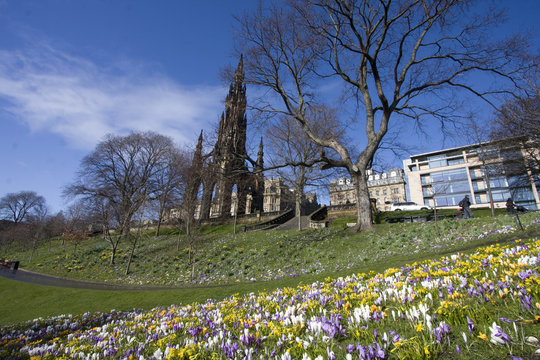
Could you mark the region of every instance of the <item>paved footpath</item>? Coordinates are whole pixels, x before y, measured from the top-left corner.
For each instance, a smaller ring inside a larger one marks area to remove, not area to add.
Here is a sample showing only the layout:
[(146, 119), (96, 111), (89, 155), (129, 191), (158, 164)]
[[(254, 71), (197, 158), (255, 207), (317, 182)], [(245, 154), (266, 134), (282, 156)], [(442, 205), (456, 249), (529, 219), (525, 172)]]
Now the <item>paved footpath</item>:
[(92, 282), (81, 280), (62, 278), (28, 271), (19, 268), (18, 270), (0, 269), (0, 276), (10, 279), (18, 281), (41, 285), (50, 286), (84, 289), (101, 290), (144, 290), (173, 289), (170, 287), (133, 286)]
[[(275, 230), (297, 230), (298, 228), (298, 217), (295, 217), (275, 228)], [(301, 216), (301, 230), (309, 228), (309, 216)]]

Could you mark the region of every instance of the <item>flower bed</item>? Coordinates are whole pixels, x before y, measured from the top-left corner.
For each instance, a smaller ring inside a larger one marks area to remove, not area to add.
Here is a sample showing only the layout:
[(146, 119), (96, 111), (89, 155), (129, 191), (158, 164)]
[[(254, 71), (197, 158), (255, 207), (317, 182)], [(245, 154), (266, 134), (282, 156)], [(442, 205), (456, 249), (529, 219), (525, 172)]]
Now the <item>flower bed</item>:
[(183, 359), (381, 359), (386, 358), (405, 359), (450, 358), (530, 358), (534, 353), (540, 355), (538, 335), (540, 331), (540, 240), (518, 241), (511, 246), (493, 246), (482, 248), (470, 255), (457, 254), (434, 261), (414, 263), (402, 268), (391, 268), (382, 273), (359, 274), (266, 293), (239, 295), (221, 301), (209, 300), (204, 303), (141, 311), (86, 314), (78, 316), (66, 315), (48, 319), (37, 319), (26, 324), (1, 328), (0, 357), (58, 358)]

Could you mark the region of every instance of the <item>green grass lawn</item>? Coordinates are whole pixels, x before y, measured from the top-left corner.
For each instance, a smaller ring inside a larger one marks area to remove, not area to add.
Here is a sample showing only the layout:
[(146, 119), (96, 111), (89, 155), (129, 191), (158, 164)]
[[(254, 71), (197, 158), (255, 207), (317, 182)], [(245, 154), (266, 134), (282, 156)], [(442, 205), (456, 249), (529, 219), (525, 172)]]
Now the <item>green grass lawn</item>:
[[(232, 234), (232, 225), (220, 226), (206, 226), (194, 235), (196, 245), (192, 247), (186, 237), (168, 229), (156, 239), (150, 232), (143, 235), (137, 246), (129, 274), (125, 275), (130, 249), (128, 241), (120, 244), (114, 265), (110, 265), (111, 250), (109, 244), (101, 238), (92, 238), (76, 246), (71, 244), (63, 245), (60, 239), (53, 239), (42, 244), (34, 251), (19, 248), (5, 249), (4, 257), (19, 260), (23, 269), (64, 277), (119, 284), (178, 286), (206, 284), (234, 284), (240, 282), (263, 281), (314, 274), (332, 274), (338, 271), (373, 265), (394, 257), (412, 259), (418, 256), (434, 256), (461, 248), (464, 242), (473, 247), (482, 243), (480, 236), (491, 226), (514, 226), (514, 219), (505, 215), (494, 218), (486, 217), (463, 221), (448, 219), (434, 223), (390, 224), (377, 224), (373, 232), (357, 234), (345, 226), (349, 219), (335, 220), (331, 228), (318, 230), (253, 232)], [(534, 218), (533, 213), (523, 219)]]
[[(505, 215), (495, 218), (487, 217), (464, 221), (446, 220), (436, 223), (387, 224), (375, 225), (375, 232), (355, 234), (342, 223), (336, 222), (331, 229), (298, 231), (275, 231), (232, 234), (232, 226), (206, 227), (196, 235), (198, 242), (194, 275), (191, 279), (192, 268), (188, 262), (187, 240), (181, 236), (180, 248), (177, 252), (178, 232), (168, 230), (156, 240), (148, 233), (137, 249), (131, 272), (126, 278), (124, 274), (129, 244), (121, 244), (116, 266), (109, 265), (110, 251), (106, 242), (98, 238), (93, 238), (77, 246), (61, 244), (59, 238), (43, 243), (36, 251), (13, 249), (4, 257), (21, 260), (21, 268), (65, 277), (113, 283), (190, 287), (186, 289), (127, 291), (81, 290), (31, 285), (0, 278), (0, 292), (3, 300), (0, 304), (0, 323), (4, 324), (67, 313), (77, 313), (137, 308), (148, 309), (153, 307), (204, 301), (209, 298), (222, 299), (235, 293), (266, 291), (277, 288), (322, 280), (327, 277), (344, 276), (353, 273), (380, 271), (392, 266), (399, 266), (459, 251), (470, 251), (481, 245), (514, 239), (515, 234), (491, 234), (489, 229), (515, 226), (514, 219)], [(530, 223), (536, 221), (537, 215), (532, 213), (523, 217), (523, 222)], [(523, 237), (532, 236), (538, 230), (533, 226)]]

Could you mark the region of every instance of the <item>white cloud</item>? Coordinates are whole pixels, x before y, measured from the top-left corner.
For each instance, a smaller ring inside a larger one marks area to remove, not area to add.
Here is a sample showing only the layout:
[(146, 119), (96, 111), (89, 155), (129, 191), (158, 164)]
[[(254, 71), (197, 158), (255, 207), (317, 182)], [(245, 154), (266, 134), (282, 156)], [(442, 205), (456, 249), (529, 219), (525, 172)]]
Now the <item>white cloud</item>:
[(71, 55), (46, 44), (35, 44), (13, 51), (0, 50), (0, 98), (5, 100), (5, 109), (35, 132), (50, 132), (61, 136), (72, 146), (86, 150), (91, 149), (106, 133), (125, 134), (131, 131), (151, 130), (171, 137), (178, 143), (192, 143), (201, 129), (216, 122), (223, 108), (223, 99), (227, 91), (219, 86), (185, 87), (160, 74), (153, 73), (136, 64), (124, 61), (103, 67), (86, 59)]

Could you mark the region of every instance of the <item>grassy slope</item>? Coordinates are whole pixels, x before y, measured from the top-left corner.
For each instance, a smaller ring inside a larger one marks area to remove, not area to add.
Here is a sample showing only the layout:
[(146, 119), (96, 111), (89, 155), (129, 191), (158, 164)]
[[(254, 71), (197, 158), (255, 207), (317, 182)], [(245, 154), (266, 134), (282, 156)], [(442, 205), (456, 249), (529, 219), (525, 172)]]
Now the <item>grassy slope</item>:
[[(434, 236), (434, 224), (391, 224), (377, 226), (375, 234), (353, 234), (341, 227), (323, 231), (250, 233), (233, 236), (227, 233), (229, 228), (207, 228), (201, 236), (201, 248), (206, 249), (197, 268), (203, 270), (208, 263), (215, 270), (227, 268), (226, 272), (251, 269), (253, 275), (267, 268), (276, 268), (290, 265), (295, 270), (305, 268), (317, 261), (323, 263), (324, 271), (312, 271), (298, 277), (284, 276), (276, 280), (233, 283), (238, 280), (231, 276), (228, 286), (212, 287), (197, 287), (190, 289), (130, 291), (97, 291), (69, 289), (31, 285), (0, 278), (0, 325), (66, 313), (77, 313), (138, 308), (146, 309), (173, 304), (184, 304), (211, 298), (220, 299), (238, 293), (265, 291), (279, 287), (296, 286), (299, 282), (308, 283), (330, 276), (334, 277), (357, 272), (380, 271), (391, 266), (398, 266), (458, 251), (464, 252), (492, 242), (511, 241), (515, 235), (478, 238), (475, 234), (486, 224), (493, 224), (493, 219), (487, 218), (470, 221), (449, 221), (438, 223), (443, 234), (437, 242)], [(164, 271), (171, 271), (171, 266), (155, 266), (164, 261), (173, 261), (176, 268), (184, 260), (174, 249), (175, 235), (156, 242), (154, 247), (147, 245), (136, 261), (141, 276), (151, 270), (154, 278), (163, 277)], [(83, 278), (96, 256), (96, 242), (88, 242), (71, 251), (56, 244), (57, 251), (64, 251), (65, 260), (72, 260), (72, 255), (76, 253), (82, 267), (80, 271), (63, 272), (59, 274)], [(40, 271), (55, 273), (55, 247), (45, 243), (31, 263), (22, 262), (24, 267), (43, 269)], [(118, 280), (123, 267), (119, 267), (118, 274), (106, 272), (99, 274), (101, 278), (108, 274), (110, 280)], [(512, 223), (513, 219), (499, 216), (496, 220), (500, 226)], [(109, 269), (105, 258), (96, 268)], [(523, 237), (537, 236), (537, 229), (532, 229), (529, 234), (522, 234)], [(22, 252), (14, 252), (10, 255), (30, 256)], [(526, 220), (530, 222), (537, 216), (531, 213)], [(337, 270), (334, 264), (343, 264)]]

